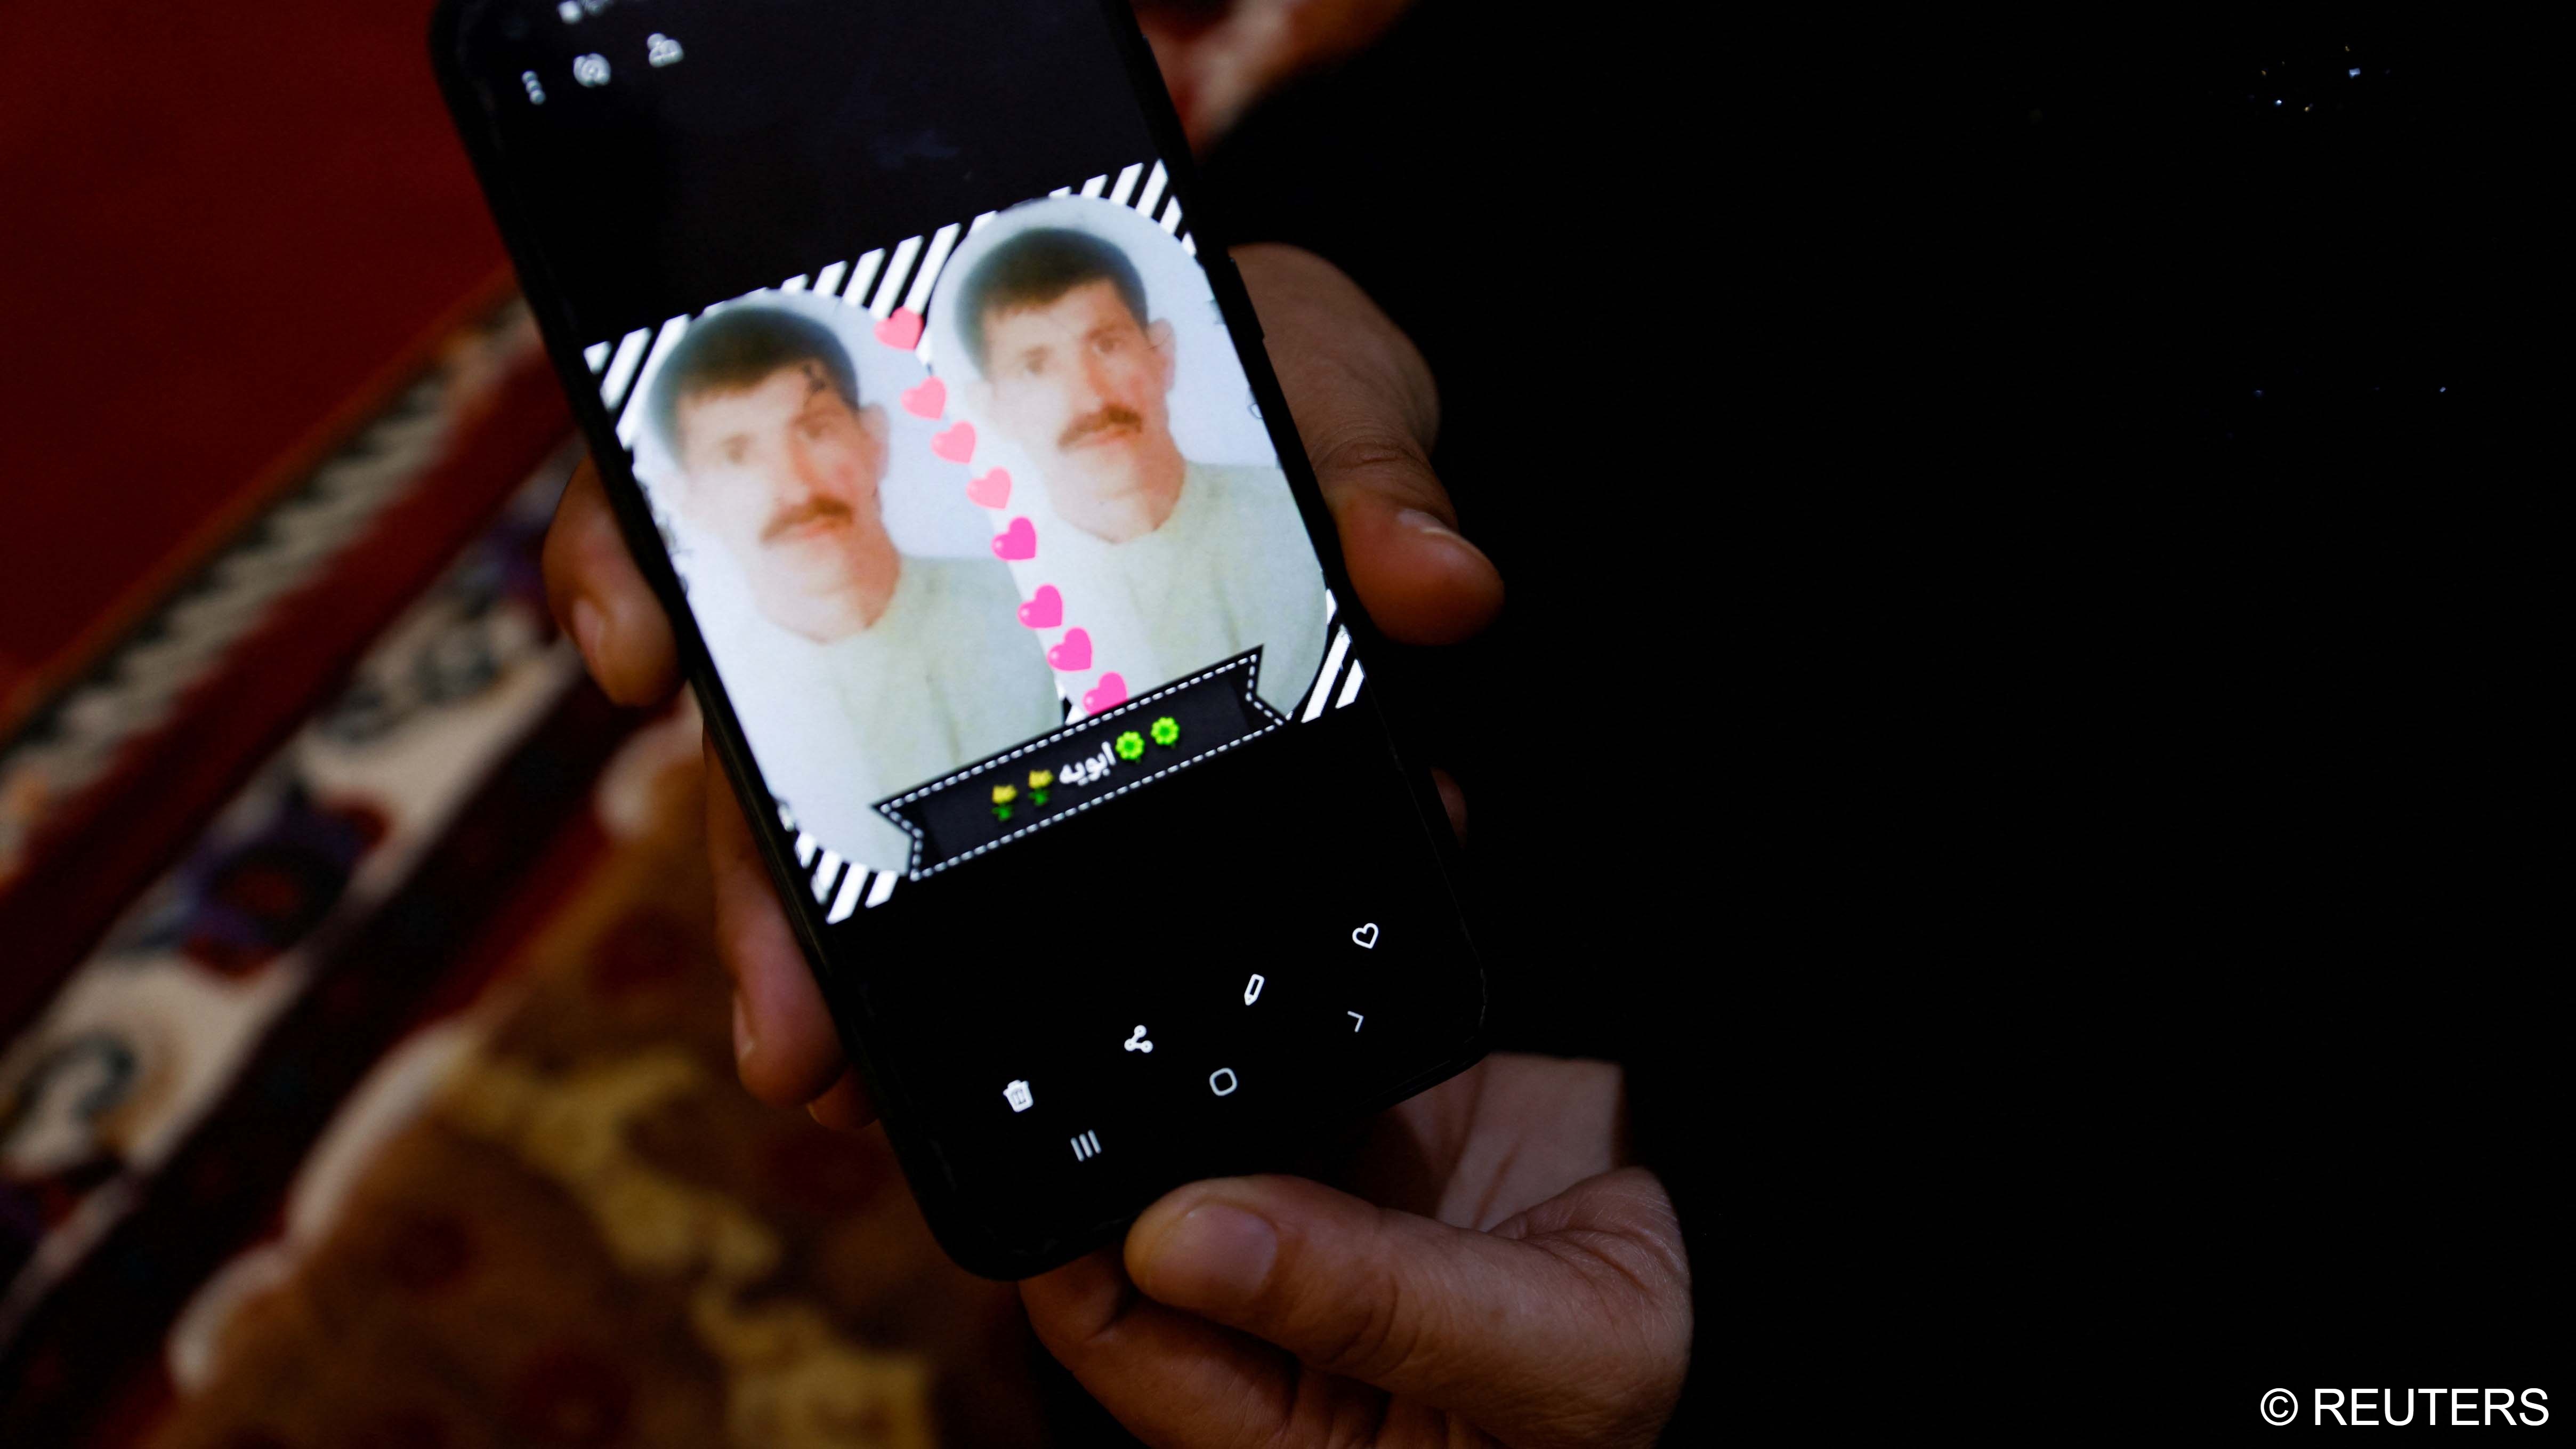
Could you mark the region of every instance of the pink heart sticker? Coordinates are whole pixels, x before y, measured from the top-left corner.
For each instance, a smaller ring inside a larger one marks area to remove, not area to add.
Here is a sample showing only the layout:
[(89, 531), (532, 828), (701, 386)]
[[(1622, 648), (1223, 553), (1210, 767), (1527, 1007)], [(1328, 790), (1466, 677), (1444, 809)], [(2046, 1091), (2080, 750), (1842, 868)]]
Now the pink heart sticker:
[(1006, 506), (1011, 494), (1012, 480), (1007, 470), (997, 467), (984, 474), (974, 478), (967, 485), (966, 492), (971, 501), (985, 507), (998, 509)]
[(1019, 606), (1018, 617), (1022, 625), (1035, 629), (1053, 628), (1061, 622), (1063, 615), (1061, 594), (1055, 586), (1048, 584), (1039, 587), (1030, 601)]
[(945, 384), (935, 376), (914, 388), (904, 390), (900, 395), (901, 402), (906, 411), (923, 418), (936, 419), (945, 411)]
[(1062, 641), (1047, 651), (1049, 662), (1055, 669), (1066, 672), (1080, 672), (1089, 668), (1092, 658), (1092, 648), (1089, 636), (1083, 628), (1076, 627), (1067, 631)]
[(874, 334), (880, 342), (892, 347), (909, 350), (917, 346), (924, 328), (923, 318), (907, 307), (898, 307), (892, 314), (875, 325)]
[(941, 458), (964, 465), (971, 459), (976, 445), (976, 434), (971, 422), (961, 421), (951, 427), (934, 435), (932, 441), (932, 451)]
[(1096, 687), (1083, 693), (1082, 703), (1086, 713), (1096, 714), (1122, 703), (1127, 699), (1127, 688), (1121, 675), (1115, 672), (1109, 672), (1102, 675)]
[(991, 547), (996, 557), (1008, 561), (1026, 560), (1034, 556), (1036, 549), (1035, 530), (1029, 519), (1023, 516), (1014, 518), (1003, 532), (993, 537)]

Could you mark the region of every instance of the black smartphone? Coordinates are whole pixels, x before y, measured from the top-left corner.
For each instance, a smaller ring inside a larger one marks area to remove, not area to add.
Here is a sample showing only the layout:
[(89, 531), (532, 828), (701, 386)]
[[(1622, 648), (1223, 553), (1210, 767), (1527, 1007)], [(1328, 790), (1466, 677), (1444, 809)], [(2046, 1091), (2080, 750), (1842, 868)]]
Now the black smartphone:
[(1322, 1136), (1469, 1066), (1481, 1055), (1487, 990), (1457, 905), (1454, 846), (1429, 776), (1398, 747), (1370, 663), (1385, 653), (1359, 607), (1240, 281), (1198, 209), (1188, 153), (1150, 53), (1121, 0), (442, 0), (431, 39), (441, 82), (634, 553), (674, 621), (690, 682), (847, 1046), (940, 1243), (975, 1273), (1021, 1278), (1111, 1241), (1157, 1195), (1197, 1177), (1285, 1167)]

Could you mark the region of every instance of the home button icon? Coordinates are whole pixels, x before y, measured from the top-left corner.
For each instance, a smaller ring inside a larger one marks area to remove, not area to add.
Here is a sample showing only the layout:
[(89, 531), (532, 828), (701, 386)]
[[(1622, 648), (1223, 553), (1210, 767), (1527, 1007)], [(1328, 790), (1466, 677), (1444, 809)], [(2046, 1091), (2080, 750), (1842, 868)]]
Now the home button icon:
[(1236, 1090), (1238, 1083), (1235, 1075), (1230, 1068), (1220, 1068), (1211, 1074), (1208, 1080), (1210, 1088), (1214, 1095), (1221, 1097), (1232, 1094)]

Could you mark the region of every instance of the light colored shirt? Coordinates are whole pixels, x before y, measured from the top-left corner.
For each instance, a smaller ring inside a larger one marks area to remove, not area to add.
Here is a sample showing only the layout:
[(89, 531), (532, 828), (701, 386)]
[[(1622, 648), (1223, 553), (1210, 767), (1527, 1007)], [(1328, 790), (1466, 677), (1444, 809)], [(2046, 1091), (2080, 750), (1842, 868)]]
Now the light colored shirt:
[(1094, 638), (1096, 671), (1117, 671), (1136, 695), (1258, 646), (1265, 648), (1256, 692), (1282, 715), (1292, 713), (1312, 682), (1326, 647), (1325, 584), (1293, 495), (1280, 468), (1190, 463), (1173, 511), (1156, 530), (1123, 543), (1110, 543), (1063, 524), (1041, 536), (1040, 565), (1065, 576), (1068, 601), (1079, 607)]
[[(887, 608), (867, 630), (827, 644), (775, 637), (760, 667), (791, 672), (750, 691), (778, 705), (754, 720), (754, 705), (728, 682), (765, 777), (804, 829), (844, 856), (878, 870), (903, 869), (910, 861), (911, 837), (872, 809), (874, 803), (1061, 727), (1061, 705), (1039, 641), (1016, 617), (1018, 597), (1008, 571), (995, 561), (906, 557)], [(798, 709), (781, 699), (791, 691), (827, 707)]]

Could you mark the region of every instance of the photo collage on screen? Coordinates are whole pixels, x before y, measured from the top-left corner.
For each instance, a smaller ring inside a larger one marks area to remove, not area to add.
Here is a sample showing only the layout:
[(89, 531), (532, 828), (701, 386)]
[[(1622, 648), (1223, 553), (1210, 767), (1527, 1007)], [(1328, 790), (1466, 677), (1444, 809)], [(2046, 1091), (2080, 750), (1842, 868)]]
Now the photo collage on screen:
[(585, 355), (640, 479), (718, 674), (828, 922), (883, 903), (899, 881), (946, 871), (1233, 747), (1354, 702), (1364, 679), (1161, 165), (1142, 163), (857, 256), (588, 348)]

